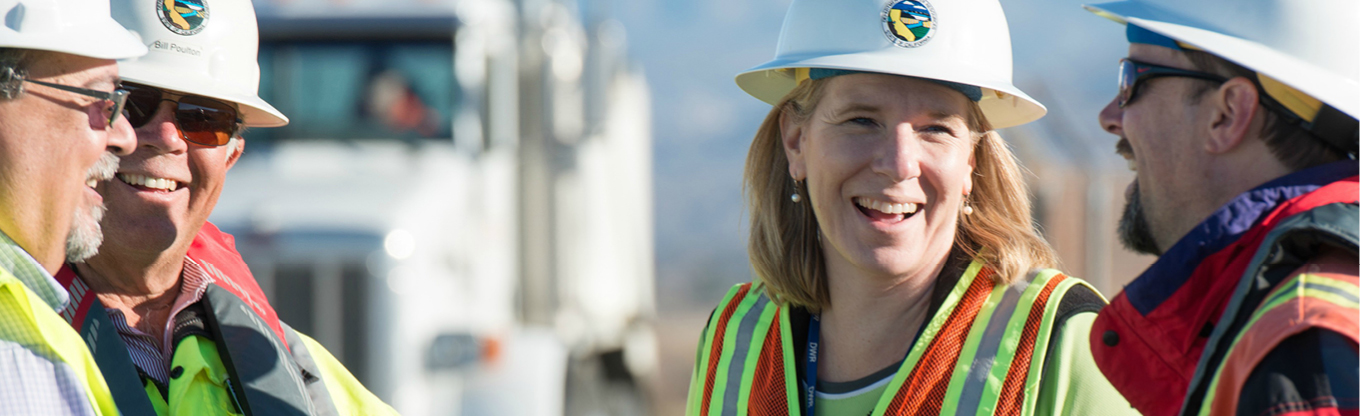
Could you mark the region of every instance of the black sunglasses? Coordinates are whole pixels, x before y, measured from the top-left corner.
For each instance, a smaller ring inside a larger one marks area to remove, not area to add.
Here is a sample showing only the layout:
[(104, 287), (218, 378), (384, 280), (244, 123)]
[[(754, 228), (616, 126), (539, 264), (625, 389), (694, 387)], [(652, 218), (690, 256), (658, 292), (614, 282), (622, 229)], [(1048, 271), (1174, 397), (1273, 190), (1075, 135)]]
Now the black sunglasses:
[(126, 82), (121, 86), (129, 92), (128, 99), (127, 116), (134, 129), (144, 126), (154, 118), (161, 102), (168, 101), (176, 104), (173, 116), (173, 120), (182, 138), (189, 142), (205, 146), (221, 146), (226, 144), (234, 137), (241, 127), (242, 121), (235, 106), (222, 101), (196, 95), (174, 93), (160, 88)]
[[(1127, 106), (1136, 96), (1138, 88), (1143, 81), (1161, 77), (1186, 77), (1206, 80), (1221, 83), (1227, 82), (1230, 78), (1215, 74), (1169, 67), (1145, 63), (1126, 58), (1120, 60), (1120, 66), (1118, 104), (1121, 109)], [(1304, 123), (1303, 119), (1285, 107), (1269, 95), (1264, 93), (1259, 95), (1258, 103), (1280, 116), (1285, 123), (1296, 125), (1300, 125)], [(1258, 91), (1264, 91), (1263, 87), (1256, 81), (1252, 80)]]
[(1121, 109), (1127, 106), (1136, 96), (1138, 88), (1142, 82), (1159, 77), (1184, 77), (1200, 79), (1221, 83), (1226, 82), (1229, 78), (1215, 74), (1163, 66), (1145, 63), (1125, 58), (1120, 60), (1118, 104)]
[(27, 79), (15, 72), (13, 68), (8, 67), (3, 69), (3, 77), (74, 93), (91, 97), (105, 101), (112, 105), (104, 110), (109, 113), (107, 121), (107, 126), (112, 127), (124, 108), (130, 92), (120, 88), (110, 92), (89, 89), (59, 84)]

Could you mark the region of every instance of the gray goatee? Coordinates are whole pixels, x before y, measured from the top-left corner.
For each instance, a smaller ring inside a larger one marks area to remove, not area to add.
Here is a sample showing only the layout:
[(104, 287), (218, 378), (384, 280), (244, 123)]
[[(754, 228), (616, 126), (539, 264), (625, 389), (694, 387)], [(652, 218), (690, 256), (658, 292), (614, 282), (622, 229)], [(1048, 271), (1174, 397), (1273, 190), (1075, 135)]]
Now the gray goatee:
[[(82, 203), (76, 209), (66, 243), (66, 261), (72, 263), (80, 263), (96, 255), (103, 239), (100, 223), (107, 208), (101, 203), (93, 206), (87, 206)], [(119, 158), (111, 152), (107, 152), (87, 171), (87, 178), (102, 181), (112, 178), (116, 172), (119, 164)]]

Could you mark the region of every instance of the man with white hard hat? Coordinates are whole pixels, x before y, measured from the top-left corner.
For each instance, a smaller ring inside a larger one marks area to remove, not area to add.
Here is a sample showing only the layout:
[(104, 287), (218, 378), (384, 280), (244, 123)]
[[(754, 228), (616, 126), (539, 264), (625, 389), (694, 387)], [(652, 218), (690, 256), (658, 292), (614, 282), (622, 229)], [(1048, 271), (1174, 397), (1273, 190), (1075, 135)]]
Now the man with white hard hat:
[(227, 172), (244, 152), (243, 127), (282, 127), (289, 119), (257, 95), (260, 74), (257, 62), (258, 29), (251, 1), (113, 0), (112, 17), (138, 35), (151, 52), (142, 57), (119, 61), (124, 90), (128, 91), (126, 117), (136, 134), (136, 148), (121, 160), (114, 177), (95, 187), (111, 208), (101, 223), (107, 248), (84, 262), (74, 262), (56, 274), (57, 281), (75, 293), (67, 323), (85, 335), (109, 384), (125, 388), (113, 395), (123, 414), (189, 415), (235, 413), (264, 415), (323, 414), (395, 414), (393, 410), (366, 389), (322, 345), (282, 323), (236, 251), (232, 237), (206, 222), (222, 190)]
[(98, 218), (104, 207), (92, 184), (111, 175), (119, 157), (132, 151), (132, 129), (120, 113), (127, 93), (118, 89), (118, 71), (114, 60), (146, 54), (146, 48), (110, 17), (108, 3), (97, 0), (0, 0), (0, 12), (6, 17), (0, 27), (0, 414), (85, 415), (118, 415), (105, 380), (79, 335), (63, 322), (59, 314), (69, 305), (69, 295), (52, 277), (67, 257), (88, 257), (99, 245)]
[(1350, 0), (1285, 1), (1281, 0), (1131, 0), (1085, 6), (1092, 12), (1125, 25), (1129, 46), (1128, 57), (1120, 61), (1119, 94), (1098, 116), (1103, 129), (1120, 137), (1116, 148), (1138, 175), (1127, 191), (1129, 201), (1118, 229), (1126, 247), (1160, 258), (1100, 312), (1091, 335), (1091, 349), (1100, 368), (1131, 404), (1147, 415), (1354, 415), (1360, 405), (1360, 370), (1356, 350), (1360, 335), (1360, 291), (1357, 287), (1357, 193), (1357, 116), (1360, 110), (1360, 29), (1352, 22), (1360, 13), (1360, 3)]

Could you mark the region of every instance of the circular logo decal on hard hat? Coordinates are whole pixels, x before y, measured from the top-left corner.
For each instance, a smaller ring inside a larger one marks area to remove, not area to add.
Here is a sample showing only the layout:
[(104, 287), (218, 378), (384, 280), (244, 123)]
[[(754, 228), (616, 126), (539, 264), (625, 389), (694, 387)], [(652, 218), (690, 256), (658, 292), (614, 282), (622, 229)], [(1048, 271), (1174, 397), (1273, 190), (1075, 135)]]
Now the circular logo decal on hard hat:
[(890, 41), (899, 46), (908, 48), (920, 46), (927, 42), (935, 33), (936, 25), (933, 6), (925, 0), (896, 0), (887, 5), (881, 13), (884, 31)]
[(156, 0), (156, 10), (161, 23), (172, 32), (181, 35), (189, 36), (201, 32), (206, 25), (209, 17), (209, 11), (206, 0)]

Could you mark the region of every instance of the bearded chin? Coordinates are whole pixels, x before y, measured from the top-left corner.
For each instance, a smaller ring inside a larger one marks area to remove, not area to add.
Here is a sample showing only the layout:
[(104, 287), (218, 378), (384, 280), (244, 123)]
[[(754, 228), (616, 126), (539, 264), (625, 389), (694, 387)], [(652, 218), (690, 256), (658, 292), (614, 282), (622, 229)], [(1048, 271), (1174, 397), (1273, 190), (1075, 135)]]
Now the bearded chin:
[(97, 254), (103, 238), (100, 222), (106, 210), (104, 205), (100, 204), (92, 207), (83, 207), (76, 210), (66, 244), (66, 261), (70, 263), (81, 263)]
[(1141, 204), (1141, 198), (1136, 181), (1133, 185), (1133, 191), (1126, 205), (1118, 227), (1118, 232), (1121, 242), (1127, 249), (1138, 253), (1158, 256), (1162, 254), (1153, 237)]

